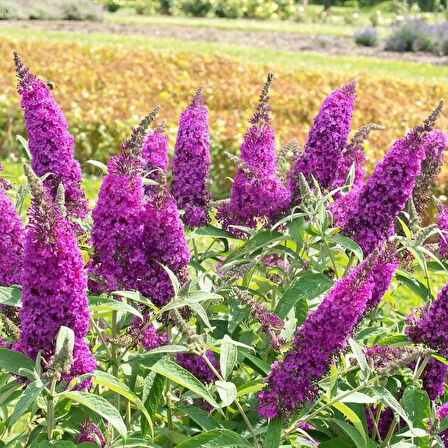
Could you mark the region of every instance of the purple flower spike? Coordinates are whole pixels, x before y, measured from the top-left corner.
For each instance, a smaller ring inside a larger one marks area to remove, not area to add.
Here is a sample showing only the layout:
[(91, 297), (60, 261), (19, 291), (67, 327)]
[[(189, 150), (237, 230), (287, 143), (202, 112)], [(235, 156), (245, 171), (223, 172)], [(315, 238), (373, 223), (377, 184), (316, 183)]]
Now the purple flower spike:
[[(273, 418), (279, 415), (288, 415), (297, 410), (306, 403), (313, 400), (318, 392), (316, 383), (324, 374), (329, 367), (334, 356), (345, 347), (347, 339), (351, 334), (355, 326), (366, 309), (367, 304), (371, 298), (374, 285), (370, 277), (370, 273), (374, 258), (369, 257), (356, 267), (351, 269), (348, 276), (339, 280), (328, 293), (315, 311), (310, 313), (303, 325), (299, 327), (293, 339), (293, 347), (287, 352), (282, 360), (274, 362), (266, 380), (267, 384), (264, 390), (259, 393), (259, 402), (258, 412), (261, 418)], [(377, 257), (376, 252), (372, 256)]]
[(270, 124), (269, 90), (274, 75), (270, 73), (260, 96), (256, 110), (250, 121), (252, 125), (246, 132), (241, 149), (240, 161), (244, 169), (239, 168), (233, 183), (230, 202), (220, 207), (216, 218), (222, 222), (224, 228), (228, 229), (237, 235), (242, 233), (231, 229), (233, 225), (245, 226), (253, 228), (259, 223), (272, 222), (284, 211), (288, 208), (290, 201), (289, 190), (283, 186), (276, 173), (276, 161), (277, 157), (275, 145), (275, 133)]
[(439, 246), (439, 254), (441, 258), (445, 260), (448, 259), (448, 205), (439, 204), (438, 209), (438, 217), (437, 215), (438, 225), (440, 230), (445, 231), (442, 235), (444, 236), (440, 235), (438, 240)]
[(437, 117), (441, 111), (442, 103), (423, 124), (416, 127), (401, 139), (395, 142), (392, 148), (376, 166), (374, 171), (365, 184), (360, 188), (357, 201), (353, 202), (345, 215), (343, 233), (356, 241), (367, 255), (376, 248), (392, 234), (395, 220), (399, 213), (404, 209), (407, 202), (412, 193), (417, 177), (420, 173), (422, 160), (426, 157), (423, 143), (423, 139), (431, 130)]
[(447, 374), (448, 370), (448, 366), (434, 358), (431, 357), (426, 367), (425, 368), (421, 378), (423, 382), (423, 388), (428, 394), (428, 395), (432, 401), (444, 394), (445, 390), (445, 381)]
[(366, 306), (366, 310), (373, 308), (379, 304), (382, 298), (389, 288), (395, 272), (399, 265), (399, 262), (395, 253), (392, 247), (387, 247), (378, 257), (372, 267), (370, 278), (372, 281), (374, 286), (371, 297)]
[[(74, 361), (69, 375), (65, 375), (64, 379), (68, 381), (74, 376), (94, 372), (96, 367), (95, 360), (84, 340), (89, 330), (89, 322), (90, 316), (87, 299), (87, 276), (83, 268), (83, 258), (78, 248), (76, 237), (67, 219), (62, 216), (59, 210), (52, 200), (48, 191), (34, 175), (29, 167), (25, 167), (33, 196), (29, 214), (29, 222), (26, 233), (23, 257), (22, 296), (20, 345), (25, 354), (34, 359), (39, 351), (42, 350), (44, 359), (49, 360), (54, 353), (56, 336), (61, 326), (66, 326), (73, 330), (75, 337), (75, 345), (73, 355)], [(79, 387), (89, 387), (91, 380), (87, 380)]]
[(443, 165), (444, 153), (448, 146), (448, 136), (439, 130), (434, 130), (424, 138), (423, 143), (425, 154), (425, 158), (422, 162), (420, 175), (417, 177), (413, 192), (413, 198), (416, 209), (419, 216), (423, 217), (429, 206), (432, 195), (432, 188)]
[[(158, 182), (161, 174), (166, 174), (167, 172), (169, 160), (168, 154), (169, 144), (168, 137), (164, 134), (166, 126), (166, 120), (163, 120), (155, 130), (149, 133), (145, 140), (143, 147), (142, 154), (144, 165), (143, 170), (150, 174), (147, 177), (152, 180)], [(149, 185), (145, 187), (145, 193), (148, 194), (156, 190), (155, 186)]]
[(44, 183), (48, 188), (53, 199), (55, 198), (58, 185), (62, 182), (65, 192), (65, 198), (67, 211), (70, 216), (78, 218), (85, 218), (88, 212), (88, 204), (83, 191), (80, 187), (82, 177), (80, 165), (74, 158), (74, 137), (69, 133), (67, 123), (62, 111), (54, 99), (49, 88), (25, 67), (17, 53), (14, 53), (14, 57), (19, 84), (18, 91), (22, 97), (21, 105), (24, 110), (25, 123), (28, 136), (29, 149), (32, 156), (32, 168), (39, 177), (49, 174)]
[(92, 213), (93, 223), (91, 237), (94, 253), (88, 264), (89, 273), (93, 278), (89, 283), (90, 289), (98, 293), (103, 292), (109, 292), (120, 289), (128, 290), (137, 288), (138, 274), (147, 263), (141, 247), (141, 242), (143, 227), (139, 220), (143, 206), (144, 193), (142, 175), (142, 150), (148, 126), (155, 118), (161, 108), (157, 105), (133, 130), (130, 138), (122, 144), (123, 152), (110, 158), (108, 164), (108, 173), (103, 180), (100, 190), (97, 203)]
[(424, 307), (420, 310), (420, 315), (418, 318), (413, 314), (408, 317), (408, 324), (406, 331), (409, 338), (415, 343), (422, 343), (434, 350), (438, 351), (441, 355), (446, 356), (448, 353), (448, 328), (446, 324), (448, 317), (448, 283), (440, 292), (437, 298), (428, 305)]
[(141, 275), (141, 282), (138, 287), (140, 292), (151, 299), (154, 304), (161, 307), (172, 299), (174, 291), (168, 274), (162, 265), (168, 267), (176, 276), (180, 283), (184, 283), (188, 277), (187, 266), (190, 260), (190, 255), (184, 232), (184, 226), (173, 198), (162, 184), (160, 192), (152, 197), (147, 201), (138, 221), (143, 225), (142, 241), (141, 246), (146, 258), (147, 262)]
[[(201, 356), (195, 354), (185, 353), (177, 353), (176, 359), (180, 366), (187, 370), (191, 373), (203, 383), (207, 384), (214, 380), (215, 376), (213, 372)], [(219, 363), (216, 359), (212, 351), (208, 350), (206, 352), (206, 356), (211, 363), (217, 371), (219, 368)]]
[(314, 120), (303, 154), (291, 168), (288, 178), (288, 183), (292, 196), (292, 204), (297, 206), (300, 202), (300, 195), (298, 175), (301, 171), (309, 182), (312, 174), (324, 190), (331, 187), (336, 177), (343, 155), (343, 150), (346, 144), (350, 128), (356, 94), (356, 85), (354, 81), (332, 92), (324, 101)]
[[(0, 276), (0, 286), (10, 286), (13, 284), (21, 284), (22, 268), (22, 255), (25, 237), (25, 230), (22, 222), (11, 200), (6, 193), (4, 188), (6, 185), (0, 182)], [(1, 163), (0, 165), (0, 171), (2, 171)]]
[(211, 196), (208, 187), (208, 177), (210, 161), (210, 140), (208, 118), (208, 112), (202, 96), (202, 87), (196, 93), (191, 103), (181, 115), (172, 165), (173, 178), (171, 190), (179, 208), (184, 211), (183, 220), (188, 227), (203, 227), (209, 222), (209, 211)]
[[(447, 417), (448, 417), (448, 402), (437, 409), (436, 414), (437, 417), (440, 421)], [(444, 447), (448, 447), (448, 430), (443, 430), (440, 434), (442, 440), (444, 444)]]
[(141, 172), (141, 165), (137, 159), (123, 153), (116, 156), (111, 157), (108, 164), (108, 173), (103, 180), (96, 205), (92, 212), (93, 224), (91, 237), (94, 253), (88, 267), (90, 275), (98, 280), (88, 282), (91, 289), (96, 292), (109, 292), (121, 289), (135, 289), (136, 285), (134, 271), (145, 262), (139, 248), (142, 232), (142, 226), (139, 220), (141, 211), (144, 193)]

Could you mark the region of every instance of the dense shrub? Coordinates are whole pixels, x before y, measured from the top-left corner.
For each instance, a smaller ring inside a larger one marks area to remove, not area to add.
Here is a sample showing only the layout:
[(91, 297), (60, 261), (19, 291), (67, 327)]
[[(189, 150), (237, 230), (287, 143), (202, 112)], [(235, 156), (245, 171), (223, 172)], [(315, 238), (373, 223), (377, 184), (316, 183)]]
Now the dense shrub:
[(367, 27), (362, 30), (355, 32), (354, 37), (355, 43), (359, 45), (364, 46), (370, 47), (375, 46), (378, 44), (378, 33), (376, 28), (372, 27)]
[(386, 42), (386, 50), (392, 51), (403, 52), (414, 51), (412, 52), (425, 51), (439, 54), (444, 52), (444, 45), (448, 31), (448, 21), (440, 23), (431, 24), (419, 19), (412, 19), (393, 26), (392, 31)]
[(298, 10), (297, 6), (293, 0), (202, 0), (198, 1), (188, 0), (136, 0), (134, 7), (138, 14), (152, 14), (156, 13), (172, 15), (178, 14), (187, 15), (198, 17), (211, 16), (234, 18), (245, 18), (266, 19), (273, 18), (286, 19), (295, 18)]
[(91, 0), (38, 0), (34, 1), (30, 0), (0, 0), (0, 20), (15, 19), (33, 19), (56, 20), (60, 19), (71, 20), (85, 20), (94, 21), (103, 19), (103, 10), (101, 5), (95, 3)]

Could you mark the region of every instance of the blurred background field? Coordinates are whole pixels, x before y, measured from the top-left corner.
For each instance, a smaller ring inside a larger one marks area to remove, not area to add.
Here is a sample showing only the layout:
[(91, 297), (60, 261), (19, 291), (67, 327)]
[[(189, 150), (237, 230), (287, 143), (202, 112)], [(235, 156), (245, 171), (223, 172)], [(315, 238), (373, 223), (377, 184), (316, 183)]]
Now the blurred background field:
[[(411, 126), (424, 119), (441, 98), (446, 98), (448, 89), (448, 58), (443, 56), (440, 30), (445, 26), (446, 4), (437, 0), (422, 0), (411, 5), (398, 2), (376, 3), (372, 0), (338, 2), (305, 5), (301, 2), (245, 1), (138, 1), (70, 2), (65, 0), (40, 2), (14, 1), (18, 12), (0, 23), (0, 84), (0, 159), (18, 159), (17, 134), (26, 135), (17, 94), (12, 51), (17, 50), (34, 72), (54, 85), (53, 94), (67, 116), (71, 131), (75, 137), (77, 157), (83, 163), (90, 159), (106, 162), (109, 156), (117, 151), (133, 125), (157, 103), (162, 107), (161, 118), (167, 118), (169, 138), (174, 143), (179, 115), (199, 85), (203, 85), (210, 116), (212, 147), (212, 188), (215, 199), (227, 196), (234, 168), (223, 155), (224, 150), (236, 153), (266, 73), (273, 70), (277, 77), (272, 90), (273, 121), (279, 146), (295, 137), (303, 147), (306, 134), (322, 101), (331, 90), (353, 79), (358, 80), (358, 96), (352, 131), (369, 122), (382, 124), (387, 129), (372, 134), (367, 147), (369, 169)], [(391, 33), (398, 27), (416, 22), (412, 35), (406, 27), (404, 35), (414, 46), (408, 51), (396, 52), (384, 51)], [(357, 45), (352, 35), (367, 25), (374, 26), (381, 46), (363, 51), (364, 45)], [(217, 11), (226, 5), (239, 12), (221, 19)], [(445, 168), (436, 193), (445, 193), (445, 180), (448, 174)], [(438, 122), (443, 131), (448, 129), (447, 115)], [(38, 4), (49, 7), (40, 15), (33, 12)], [(0, 18), (4, 12), (9, 0), (0, 0)], [(271, 13), (263, 12), (248, 6), (254, 2)], [(193, 10), (191, 4), (202, 5), (205, 9)], [(311, 42), (308, 51), (299, 41)], [(92, 174), (96, 168), (84, 165)], [(26, 20), (32, 13), (34, 20)]]

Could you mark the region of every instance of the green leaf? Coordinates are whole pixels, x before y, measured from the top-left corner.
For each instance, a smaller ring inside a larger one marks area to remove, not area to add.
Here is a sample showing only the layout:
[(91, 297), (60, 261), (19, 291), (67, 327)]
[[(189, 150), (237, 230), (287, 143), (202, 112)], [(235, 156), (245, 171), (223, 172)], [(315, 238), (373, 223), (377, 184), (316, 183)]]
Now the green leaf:
[(275, 418), (270, 420), (267, 429), (265, 443), (265, 448), (277, 448), (280, 446), (282, 426), (282, 420), (279, 416)]
[(330, 239), (347, 249), (355, 254), (359, 261), (363, 261), (363, 252), (359, 245), (355, 242), (348, 238), (342, 235), (335, 235), (330, 238)]
[(23, 392), (20, 397), (8, 422), (8, 428), (10, 428), (26, 413), (28, 409), (34, 402), (41, 393), (45, 388), (45, 385), (39, 379), (29, 384)]
[(226, 334), (222, 340), (221, 346), (220, 361), (220, 368), (222, 376), (226, 379), (230, 376), (236, 364), (238, 355), (238, 350), (230, 337)]
[(406, 335), (394, 334), (393, 335), (387, 336), (377, 341), (377, 345), (384, 346), (401, 346), (410, 345), (409, 339)]
[(67, 398), (79, 403), (89, 409), (98, 414), (114, 427), (124, 440), (127, 438), (127, 430), (120, 414), (115, 407), (112, 406), (107, 400), (100, 396), (80, 391), (71, 391), (69, 392), (62, 392), (61, 397)]
[(227, 429), (213, 429), (215, 430), (208, 431), (187, 440), (179, 444), (176, 448), (216, 448), (218, 447), (223, 448), (227, 447), (229, 448), (248, 447), (252, 446), (247, 440), (236, 433)]
[(333, 284), (333, 281), (325, 275), (321, 273), (305, 272), (295, 283), (292, 287), (287, 290), (279, 301), (275, 310), (275, 314), (281, 319), (285, 319), (289, 312), (302, 297), (306, 298), (307, 300), (311, 300), (327, 291)]
[(341, 436), (330, 440), (323, 442), (319, 444), (319, 448), (356, 448), (351, 439), (345, 436)]
[(102, 385), (124, 397), (134, 404), (137, 409), (144, 415), (150, 427), (152, 435), (153, 433), (153, 429), (152, 420), (150, 415), (142, 402), (129, 387), (110, 374), (99, 370), (97, 370), (92, 378), (93, 383)]
[(390, 392), (386, 389), (382, 387), (373, 386), (372, 391), (380, 397), (384, 403), (390, 407), (407, 423), (410, 428), (413, 428), (413, 424), (405, 411), (399, 403)]
[(251, 393), (257, 392), (263, 389), (264, 385), (264, 383), (262, 379), (254, 379), (238, 387), (237, 392), (237, 397), (243, 396), (247, 395)]
[(349, 342), (352, 352), (356, 359), (360, 368), (363, 373), (367, 374), (369, 369), (368, 366), (365, 356), (360, 346), (353, 339), (349, 338), (348, 342)]
[(139, 311), (133, 307), (122, 301), (106, 297), (98, 296), (89, 296), (89, 306), (90, 310), (94, 312), (115, 311), (126, 313), (129, 313), (138, 317), (143, 321), (143, 317)]
[(244, 307), (240, 308), (239, 302), (234, 299), (231, 295), (228, 299), (227, 304), (229, 308), (228, 323), (228, 331), (231, 335), (235, 330), (245, 318), (249, 315), (250, 311), (249, 307)]
[(39, 448), (78, 448), (84, 445), (84, 447), (90, 447), (95, 445), (89, 444), (91, 443), (85, 445), (84, 443), (80, 445), (78, 445), (70, 441), (64, 440), (62, 440), (52, 441), (45, 440), (39, 443)]
[(34, 363), (32, 360), (22, 353), (7, 349), (3, 347), (0, 347), (0, 368), (4, 369), (4, 370), (15, 374), (20, 375), (21, 369), (26, 369), (32, 371), (34, 370)]
[(20, 142), (21, 146), (19, 149), (22, 156), (27, 162), (31, 162), (31, 155), (29, 149), (28, 141), (23, 137), (20, 135), (16, 135), (16, 139)]
[(187, 240), (201, 236), (201, 237), (208, 236), (217, 238), (238, 239), (229, 232), (218, 228), (211, 225), (207, 225), (206, 227), (199, 228), (194, 230), (194, 231), (187, 235)]
[(368, 403), (372, 404), (378, 402), (375, 398), (360, 392), (354, 392), (349, 395), (345, 397), (340, 400), (341, 403), (359, 403), (363, 404)]
[(181, 345), (174, 345), (168, 344), (170, 345), (165, 345), (152, 349), (140, 354), (133, 356), (128, 359), (128, 363), (138, 363), (143, 364), (148, 359), (156, 357), (161, 354), (185, 352), (189, 350), (185, 346)]
[(55, 355), (59, 354), (64, 347), (66, 347), (69, 353), (73, 354), (74, 341), (75, 337), (72, 329), (64, 326), (61, 326), (58, 331), (56, 338)]
[(215, 383), (218, 393), (222, 401), (222, 406), (224, 407), (228, 406), (233, 403), (237, 395), (237, 391), (236, 387), (234, 383), (217, 380)]
[(164, 357), (155, 364), (150, 367), (151, 370), (188, 389), (195, 393), (197, 395), (205, 400), (218, 410), (221, 410), (219, 405), (200, 381), (188, 371), (179, 366), (179, 365), (167, 357)]
[(213, 417), (210, 413), (208, 413), (201, 409), (194, 406), (186, 406), (182, 405), (177, 407), (177, 409), (186, 414), (194, 421), (204, 429), (204, 430), (209, 431), (220, 427), (220, 425)]
[(416, 294), (421, 298), (426, 301), (427, 301), (430, 295), (427, 286), (426, 286), (409, 273), (403, 274), (404, 271), (400, 270), (396, 275), (397, 280), (403, 283), (407, 286)]
[(342, 413), (353, 425), (358, 431), (362, 438), (365, 446), (366, 444), (367, 436), (360, 418), (358, 416), (350, 407), (341, 402), (337, 402), (333, 404), (333, 407)]
[(157, 448), (161, 448), (160, 446), (152, 443), (144, 439), (138, 438), (130, 438), (125, 441), (119, 440), (114, 443), (113, 444), (111, 448), (137, 448), (142, 447)]
[(427, 392), (415, 386), (411, 385), (404, 390), (402, 401), (404, 411), (406, 412), (413, 424), (414, 428), (428, 429), (425, 421), (430, 415), (430, 401)]
[(361, 433), (360, 433), (358, 428), (349, 424), (344, 421), (336, 419), (328, 419), (337, 425), (352, 439), (355, 444), (356, 448), (366, 448), (367, 444), (365, 436)]
[(244, 356), (249, 360), (264, 373), (267, 374), (270, 370), (270, 365), (266, 363), (266, 362), (255, 356), (249, 353), (244, 353)]
[(107, 166), (103, 163), (99, 161), (93, 160), (88, 160), (84, 163), (87, 164), (89, 164), (98, 168), (101, 169), (104, 174), (107, 174), (108, 170), (107, 171)]
[(7, 287), (0, 286), (0, 304), (5, 305), (16, 307), (21, 307), (21, 288), (17, 286), (13, 286)]
[[(150, 416), (153, 421), (163, 396), (163, 390), (165, 386), (166, 378), (154, 372), (150, 372), (146, 377), (143, 382), (142, 401)], [(146, 435), (148, 428), (148, 423), (146, 418), (142, 420), (141, 424), (142, 430), (142, 435)]]

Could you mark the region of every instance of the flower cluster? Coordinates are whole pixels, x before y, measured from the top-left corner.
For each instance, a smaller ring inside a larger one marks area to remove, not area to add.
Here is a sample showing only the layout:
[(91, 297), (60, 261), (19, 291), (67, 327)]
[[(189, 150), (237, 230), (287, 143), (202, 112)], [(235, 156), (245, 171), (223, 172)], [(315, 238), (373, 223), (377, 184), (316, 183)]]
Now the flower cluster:
[(232, 226), (237, 225), (251, 227), (255, 227), (258, 221), (272, 221), (290, 205), (290, 195), (288, 189), (283, 186), (276, 173), (276, 161), (277, 157), (275, 145), (275, 133), (270, 124), (269, 89), (273, 79), (273, 75), (269, 74), (254, 114), (250, 121), (252, 125), (245, 134), (241, 148), (240, 159), (246, 169), (239, 169), (233, 182), (230, 202), (220, 207), (217, 217), (223, 224), (224, 228), (232, 230)]
[[(6, 184), (0, 183), (0, 275), (0, 286), (8, 286), (21, 283), (22, 269), (22, 255), (25, 236), (25, 230), (22, 222), (11, 200), (8, 196), (5, 190)], [(0, 171), (3, 169), (0, 163)]]
[(156, 329), (152, 324), (148, 324), (149, 316), (145, 313), (143, 322), (139, 317), (135, 317), (131, 331), (132, 335), (136, 337), (137, 341), (137, 345), (143, 346), (145, 350), (151, 350), (160, 346), (169, 344), (169, 337), (167, 333), (161, 334), (163, 335), (158, 334)]
[(309, 182), (313, 175), (324, 190), (331, 187), (336, 177), (343, 155), (343, 150), (346, 145), (347, 139), (350, 129), (356, 91), (356, 82), (352, 82), (332, 92), (324, 101), (316, 117), (309, 133), (306, 145), (302, 155), (291, 168), (288, 177), (288, 181), (292, 196), (292, 204), (297, 206), (300, 202), (300, 195), (298, 173), (303, 173)]
[[(447, 417), (448, 417), (448, 402), (437, 409), (436, 414), (437, 419), (442, 420)], [(440, 433), (440, 436), (443, 442), (445, 447), (448, 447), (448, 430), (445, 430)]]
[(437, 299), (433, 301), (427, 306), (421, 309), (420, 314), (418, 318), (413, 314), (408, 317), (408, 324), (406, 331), (409, 338), (415, 343), (421, 343), (426, 345), (432, 349), (437, 351), (444, 356), (448, 353), (448, 329), (446, 325), (448, 317), (448, 283), (439, 293)]
[(265, 307), (246, 292), (237, 288), (233, 288), (234, 295), (250, 309), (250, 313), (253, 318), (261, 324), (261, 331), (267, 334), (269, 338), (270, 344), (274, 349), (279, 350), (281, 346), (285, 344), (286, 341), (280, 337), (280, 332), (284, 327), (284, 323), (273, 313), (267, 311)]
[(75, 441), (80, 444), (84, 442), (89, 442), (95, 444), (100, 444), (101, 448), (105, 447), (106, 443), (101, 433), (94, 423), (89, 420), (85, 420), (80, 426), (80, 433), (75, 437)]
[(195, 94), (191, 103), (181, 115), (172, 164), (173, 181), (171, 189), (178, 206), (184, 212), (183, 219), (188, 227), (200, 227), (206, 225), (209, 220), (208, 216), (211, 197), (208, 187), (208, 176), (210, 161), (210, 140), (208, 118), (208, 111), (204, 104), (202, 96), (202, 87)]
[(350, 271), (349, 275), (338, 281), (325, 297), (317, 309), (309, 315), (303, 325), (299, 327), (293, 340), (293, 346), (286, 354), (283, 360), (274, 362), (268, 375), (266, 388), (259, 394), (259, 402), (258, 413), (263, 418), (272, 418), (278, 415), (290, 414), (314, 398), (318, 391), (316, 383), (322, 376), (328, 368), (334, 355), (346, 345), (346, 341), (360, 318), (366, 309), (366, 305), (372, 296), (373, 284), (368, 275), (374, 257), (368, 257), (365, 261)]
[[(191, 373), (203, 383), (207, 384), (215, 379), (215, 375), (206, 362), (201, 356), (195, 354), (185, 353), (179, 353), (176, 355), (176, 359), (180, 366), (187, 370)], [(211, 350), (207, 350), (205, 355), (208, 359), (215, 369), (219, 369), (219, 364)]]
[(38, 176), (48, 175), (44, 183), (48, 187), (52, 197), (55, 198), (58, 185), (62, 182), (65, 192), (66, 207), (69, 215), (79, 218), (85, 218), (88, 212), (88, 203), (80, 186), (82, 176), (79, 163), (74, 159), (74, 137), (69, 133), (67, 123), (62, 111), (54, 99), (48, 86), (25, 68), (19, 56), (16, 52), (14, 56), (19, 84), (18, 91), (22, 98), (21, 105), (24, 110), (25, 123), (28, 136), (28, 142), (29, 150), (32, 156), (32, 168)]
[(140, 217), (144, 193), (139, 160), (124, 153), (111, 157), (108, 163), (108, 173), (103, 180), (96, 205), (92, 212), (93, 224), (91, 235), (91, 240), (94, 251), (88, 266), (89, 273), (94, 280), (89, 281), (89, 285), (92, 290), (98, 292), (109, 292), (120, 289), (136, 289), (136, 284), (134, 271), (144, 264), (144, 257), (139, 246), (141, 240), (142, 226), (140, 222)]
[(413, 190), (416, 179), (420, 172), (422, 161), (425, 157), (425, 150), (421, 140), (431, 130), (434, 123), (441, 110), (440, 105), (423, 124), (411, 130), (406, 136), (395, 142), (392, 148), (376, 166), (374, 171), (365, 184), (361, 187), (356, 201), (350, 205), (344, 220), (343, 232), (358, 243), (365, 253), (369, 253), (378, 246), (392, 234), (395, 219), (404, 208)]
[[(32, 203), (28, 213), (29, 219), (25, 240), (23, 256), (22, 295), (22, 306), (20, 316), (21, 325), (20, 346), (27, 355), (34, 359), (41, 349), (45, 360), (49, 360), (54, 352), (56, 335), (59, 329), (63, 325), (72, 329), (75, 336), (75, 345), (73, 353), (74, 362), (69, 375), (62, 377), (66, 380), (82, 374), (94, 372), (96, 367), (95, 359), (84, 341), (89, 329), (90, 316), (86, 294), (87, 284), (87, 276), (83, 268), (83, 259), (78, 247), (76, 237), (67, 219), (63, 217), (51, 198), (47, 190), (28, 167), (27, 172), (33, 196)], [(79, 387), (89, 387), (91, 379), (83, 382)]]
[(360, 128), (358, 132), (355, 134), (350, 142), (343, 151), (342, 158), (339, 164), (332, 186), (333, 188), (342, 187), (345, 183), (351, 168), (354, 164), (354, 177), (352, 185), (352, 188), (358, 188), (362, 185), (366, 172), (364, 166), (366, 160), (364, 146), (365, 141), (372, 130), (378, 130), (384, 128), (373, 123), (370, 123)]
[[(169, 144), (168, 137), (164, 134), (166, 126), (166, 120), (163, 120), (157, 128), (148, 134), (144, 142), (142, 150), (143, 165), (143, 169), (146, 173), (146, 176), (151, 180), (159, 182), (161, 175), (165, 175), (168, 168), (169, 158), (168, 154)], [(151, 192), (156, 191), (157, 187), (148, 184), (145, 188), (145, 194), (151, 194)]]
[(422, 162), (420, 175), (417, 177), (412, 195), (418, 215), (422, 217), (427, 210), (431, 200), (432, 194), (432, 187), (435, 183), (437, 176), (440, 172), (443, 165), (444, 156), (444, 152), (448, 147), (448, 135), (438, 130), (434, 130), (427, 135), (423, 141), (423, 148), (426, 156)]
[(439, 250), (439, 254), (442, 259), (448, 259), (448, 232), (447, 234), (448, 228), (448, 205), (438, 204), (438, 214), (437, 218), (438, 224), (439, 229), (444, 232), (442, 236), (441, 234), (438, 239)]
[(445, 381), (447, 376), (448, 370), (448, 366), (434, 358), (431, 357), (427, 364), (421, 377), (423, 384), (423, 388), (428, 394), (428, 395), (432, 401), (444, 394), (445, 390)]
[(139, 221), (143, 227), (141, 241), (141, 249), (144, 254), (146, 262), (143, 266), (144, 270), (141, 274), (141, 279), (137, 288), (142, 294), (150, 298), (155, 305), (162, 306), (172, 299), (174, 293), (172, 284), (169, 275), (164, 266), (170, 269), (182, 284), (188, 278), (187, 266), (190, 260), (189, 249), (185, 238), (184, 227), (174, 199), (163, 184), (159, 193), (149, 198), (145, 204), (142, 212), (139, 216)]
[(374, 285), (372, 295), (367, 304), (366, 309), (367, 310), (374, 308), (379, 304), (382, 298), (389, 288), (394, 274), (399, 265), (399, 262), (393, 247), (390, 246), (380, 253), (372, 267), (370, 274), (370, 277)]

